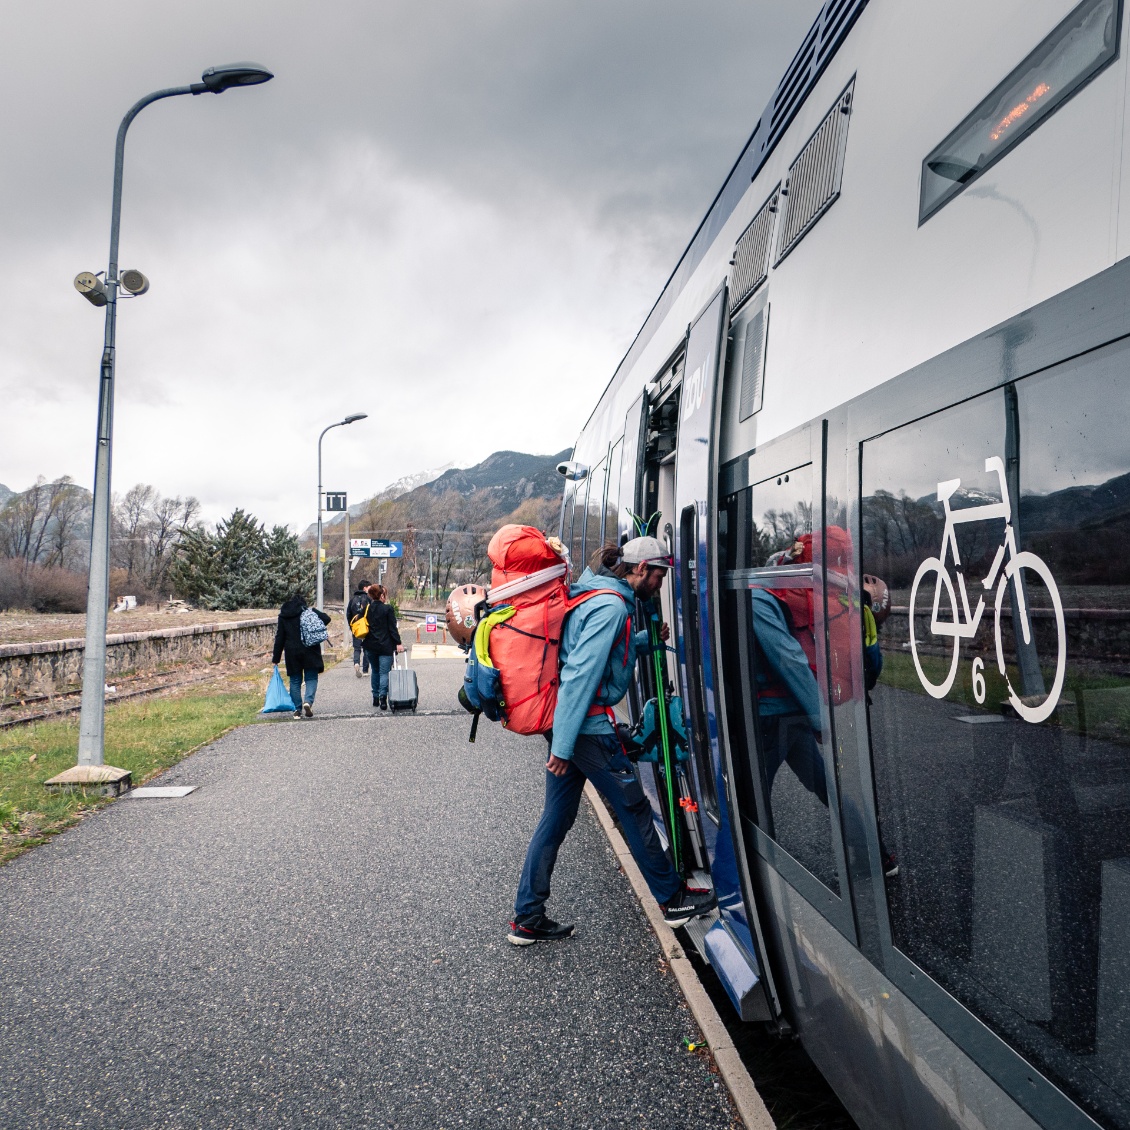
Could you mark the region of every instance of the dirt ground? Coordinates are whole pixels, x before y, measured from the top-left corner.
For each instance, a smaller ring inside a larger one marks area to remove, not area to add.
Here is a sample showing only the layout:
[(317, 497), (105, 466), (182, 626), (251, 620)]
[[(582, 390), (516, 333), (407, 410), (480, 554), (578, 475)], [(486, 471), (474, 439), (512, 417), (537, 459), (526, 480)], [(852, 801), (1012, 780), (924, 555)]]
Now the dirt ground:
[[(175, 612), (154, 606), (142, 606), (132, 611), (108, 614), (107, 634), (148, 631), (208, 623), (239, 621), (277, 615), (277, 609), (226, 612), (199, 610)], [(0, 612), (0, 643), (35, 642), (81, 638), (85, 636), (85, 614), (44, 614), (22, 611)]]

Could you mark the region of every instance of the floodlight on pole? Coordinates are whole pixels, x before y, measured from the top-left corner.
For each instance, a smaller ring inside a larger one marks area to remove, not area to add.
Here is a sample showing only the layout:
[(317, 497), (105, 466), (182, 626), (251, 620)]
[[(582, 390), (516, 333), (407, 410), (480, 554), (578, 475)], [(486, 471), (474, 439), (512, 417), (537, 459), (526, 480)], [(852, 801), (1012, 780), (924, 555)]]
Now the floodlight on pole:
[(86, 272), (75, 279), (76, 288), (96, 305), (106, 307), (104, 346), (101, 360), (95, 473), (78, 760), (74, 781), (57, 781), (61, 785), (89, 783), (103, 784), (109, 780), (109, 768), (104, 766), (104, 713), (107, 612), (108, 608), (112, 433), (116, 338), (116, 313), (119, 285), (138, 295), (148, 289), (148, 280), (139, 272), (129, 272), (129, 280), (118, 276), (118, 256), (125, 139), (129, 127), (140, 111), (153, 102), (174, 96), (221, 92), (232, 87), (258, 84), (272, 79), (272, 73), (256, 63), (236, 63), (206, 69), (198, 83), (154, 91), (136, 102), (122, 118), (116, 140), (108, 269), (102, 281)]
[[(316, 552), (316, 569), (317, 573), (315, 606), (319, 610), (323, 610), (323, 580), (322, 539), (323, 525), (322, 520), (323, 502), (322, 477), (322, 440), (326, 433), (333, 428), (348, 425), (367, 418), (368, 413), (356, 413), (347, 416), (323, 429), (319, 436), (317, 449), (318, 455), (317, 545)], [(343, 561), (343, 569), (348, 568)]]

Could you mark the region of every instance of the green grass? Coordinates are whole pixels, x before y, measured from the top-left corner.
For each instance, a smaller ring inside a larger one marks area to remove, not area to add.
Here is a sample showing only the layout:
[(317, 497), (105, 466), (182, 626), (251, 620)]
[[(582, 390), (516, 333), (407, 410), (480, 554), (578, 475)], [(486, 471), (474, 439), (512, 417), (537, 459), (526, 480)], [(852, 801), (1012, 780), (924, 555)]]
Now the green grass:
[[(1060, 701), (1062, 705), (1048, 721), (1072, 732), (1085, 733), (1092, 737), (1125, 743), (1130, 742), (1130, 679), (1101, 673), (1073, 670), (1069, 662)], [(995, 656), (990, 656), (983, 669), (986, 691), (984, 704), (977, 704), (973, 693), (972, 674), (972, 656), (963, 651), (959, 660), (958, 673), (947, 700), (974, 710), (996, 712), (1008, 698), (1008, 688), (996, 665)], [(911, 655), (904, 651), (885, 653), (881, 683), (894, 688), (920, 694), (927, 693), (918, 678)], [(922, 655), (920, 659), (925, 675), (936, 685), (941, 683), (948, 672), (949, 660), (940, 656)], [(1019, 671), (1012, 665), (1008, 665), (1008, 674), (1014, 686), (1020, 685)], [(1054, 677), (1054, 670), (1044, 668), (1045, 684), (1050, 687)]]
[[(110, 704), (106, 706), (105, 763), (130, 770), (135, 786), (181, 760), (188, 754), (239, 725), (252, 721), (263, 702), (257, 679), (231, 682), (230, 689), (207, 688), (174, 697)], [(78, 716), (64, 720), (36, 724), (0, 732), (0, 864), (79, 821), (86, 814), (108, 802), (108, 798), (77, 792), (62, 793), (46, 790), (43, 782), (75, 764), (78, 739)]]

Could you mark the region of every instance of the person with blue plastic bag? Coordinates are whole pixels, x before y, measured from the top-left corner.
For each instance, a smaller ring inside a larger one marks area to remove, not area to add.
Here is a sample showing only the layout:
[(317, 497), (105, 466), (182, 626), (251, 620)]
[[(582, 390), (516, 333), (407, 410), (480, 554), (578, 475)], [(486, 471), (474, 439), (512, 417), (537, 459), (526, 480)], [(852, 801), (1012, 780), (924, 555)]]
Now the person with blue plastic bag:
[(321, 610), (307, 607), (304, 594), (296, 593), (282, 605), (278, 619), (272, 662), (276, 667), (284, 655), (295, 718), (311, 718), (319, 675), (325, 671), (320, 644), (329, 638), (326, 628), (331, 618)]

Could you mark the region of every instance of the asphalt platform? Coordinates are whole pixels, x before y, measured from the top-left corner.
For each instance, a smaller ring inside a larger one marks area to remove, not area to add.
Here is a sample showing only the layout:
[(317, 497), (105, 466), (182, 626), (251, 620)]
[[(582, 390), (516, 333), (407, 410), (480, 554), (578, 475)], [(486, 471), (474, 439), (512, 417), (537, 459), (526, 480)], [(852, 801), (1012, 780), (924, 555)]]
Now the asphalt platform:
[(421, 698), (417, 714), (382, 715), (371, 708), (368, 687), (347, 664), (325, 673), (310, 721), (281, 717), (244, 727), (194, 754), (157, 782), (199, 786), (183, 800), (121, 798), (75, 828), (0, 868), (0, 1128), (422, 1127), (716, 1128), (736, 1126), (734, 1107), (707, 1056), (685, 1050), (698, 1031), (630, 887), (586, 804), (559, 858), (551, 914), (577, 924), (577, 936), (559, 943), (514, 948), (504, 938), (524, 851), (542, 806), (544, 746), (483, 722), (476, 745), (467, 744), (468, 718), (453, 701), (463, 665), (457, 659), (418, 662)]

